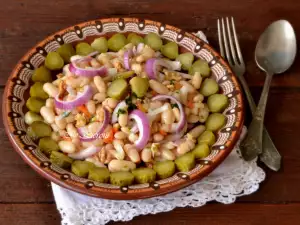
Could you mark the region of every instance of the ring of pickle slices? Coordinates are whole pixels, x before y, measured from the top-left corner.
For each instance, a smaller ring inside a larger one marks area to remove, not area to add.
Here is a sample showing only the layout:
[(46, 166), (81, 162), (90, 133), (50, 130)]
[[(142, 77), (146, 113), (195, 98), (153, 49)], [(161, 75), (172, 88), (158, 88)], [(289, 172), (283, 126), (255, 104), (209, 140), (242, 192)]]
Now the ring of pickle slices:
[(91, 43), (81, 42), (75, 45), (63, 44), (54, 52), (49, 52), (43, 65), (34, 70), (29, 98), (26, 103), (28, 111), (25, 116), (25, 121), (28, 126), (28, 135), (37, 142), (41, 151), (50, 158), (51, 162), (81, 177), (102, 183), (109, 183), (120, 186), (149, 183), (170, 177), (177, 171), (186, 172), (194, 168), (197, 160), (207, 157), (211, 151), (211, 147), (216, 141), (215, 133), (225, 125), (226, 118), (222, 113), (229, 103), (227, 96), (219, 93), (219, 87), (216, 81), (210, 77), (211, 71), (206, 61), (194, 58), (193, 54), (189, 52), (180, 54), (177, 43), (163, 40), (157, 34), (149, 33), (143, 37), (134, 33), (126, 35), (118, 33), (111, 36), (108, 40), (104, 37), (95, 38)]

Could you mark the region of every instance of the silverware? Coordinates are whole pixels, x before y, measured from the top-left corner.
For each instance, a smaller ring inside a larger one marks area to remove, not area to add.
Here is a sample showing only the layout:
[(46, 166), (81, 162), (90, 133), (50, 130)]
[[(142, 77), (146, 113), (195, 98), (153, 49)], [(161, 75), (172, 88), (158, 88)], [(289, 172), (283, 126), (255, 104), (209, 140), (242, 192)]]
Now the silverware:
[(243, 141), (241, 145), (244, 149), (244, 157), (250, 160), (254, 158), (262, 152), (263, 144), (263, 125), (266, 106), (272, 78), (274, 74), (279, 74), (284, 72), (293, 64), (296, 54), (296, 39), (294, 31), (290, 23), (285, 20), (280, 20), (271, 24), (263, 33), (260, 37), (255, 50), (255, 60), (260, 69), (266, 72), (266, 77), (262, 93), (255, 113), (252, 121), (249, 127), (247, 137)]
[[(236, 32), (235, 24), (233, 18), (230, 19), (226, 18), (226, 26), (223, 18), (217, 21), (219, 43), (221, 55), (228, 61), (231, 67), (237, 76), (243, 88), (249, 104), (252, 115), (253, 117), (256, 110), (256, 106), (250, 91), (247, 83), (243, 76), (245, 72), (245, 66), (239, 44)], [(281, 157), (269, 135), (266, 129), (264, 127), (263, 134), (263, 152), (260, 157), (261, 161), (262, 161), (271, 169), (277, 171), (280, 169)], [(243, 156), (244, 154), (243, 149), (241, 149)]]

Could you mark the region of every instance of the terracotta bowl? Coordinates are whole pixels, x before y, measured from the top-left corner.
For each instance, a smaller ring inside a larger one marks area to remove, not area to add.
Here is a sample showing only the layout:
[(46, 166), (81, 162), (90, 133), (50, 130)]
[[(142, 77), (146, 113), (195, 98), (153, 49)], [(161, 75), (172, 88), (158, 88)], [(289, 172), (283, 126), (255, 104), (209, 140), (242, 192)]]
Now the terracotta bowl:
[[(18, 63), (12, 72), (7, 82), (3, 99), (3, 119), (7, 134), (14, 148), (27, 163), (42, 176), (54, 183), (74, 191), (92, 196), (110, 199), (142, 199), (169, 193), (185, 187), (197, 181), (206, 176), (220, 164), (232, 150), (238, 139), (242, 128), (244, 116), (244, 110), (241, 89), (235, 76), (225, 61), (221, 58), (219, 54), (203, 41), (195, 36), (178, 28), (158, 22), (147, 20), (132, 18), (109, 18), (86, 22), (67, 28), (49, 36), (26, 53)], [(98, 183), (87, 179), (81, 178), (51, 163), (47, 157), (41, 152), (35, 142), (32, 141), (26, 133), (26, 125), (24, 121), (24, 115), (26, 111), (25, 103), (29, 95), (28, 94), (31, 83), (31, 78), (33, 70), (41, 65), (44, 61), (47, 52), (55, 51), (59, 46), (65, 43), (75, 43), (83, 40), (90, 41), (99, 36), (110, 36), (117, 32), (123, 33), (134, 32), (142, 35), (152, 32), (159, 34), (162, 38), (177, 42), (180, 47), (180, 51), (190, 51), (197, 57), (204, 59), (208, 62), (212, 70), (212, 75), (218, 82), (222, 93), (228, 96), (230, 103), (224, 112), (227, 119), (226, 125), (217, 133), (217, 140), (213, 147), (210, 155), (204, 159), (198, 162), (196, 167), (188, 173), (177, 173), (168, 179), (160, 180), (150, 184), (134, 185), (127, 187), (120, 188), (114, 185)]]

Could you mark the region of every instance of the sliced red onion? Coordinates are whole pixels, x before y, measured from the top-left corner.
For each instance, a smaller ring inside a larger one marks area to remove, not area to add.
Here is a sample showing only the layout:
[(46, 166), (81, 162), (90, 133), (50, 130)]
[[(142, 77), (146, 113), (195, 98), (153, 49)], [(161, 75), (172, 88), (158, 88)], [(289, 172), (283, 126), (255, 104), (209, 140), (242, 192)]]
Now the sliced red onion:
[(103, 66), (99, 68), (81, 68), (76, 65), (76, 63), (77, 63), (84, 60), (85, 61), (89, 62), (90, 61), (94, 58), (91, 57), (86, 57), (72, 61), (71, 62), (69, 65), (69, 68), (70, 72), (78, 76), (90, 77), (99, 76), (106, 76), (107, 74), (107, 68), (104, 66)]
[(92, 145), (85, 149), (81, 150), (81, 151), (76, 153), (72, 153), (68, 154), (69, 157), (77, 160), (82, 160), (92, 156), (101, 150), (101, 149), (102, 148), (98, 147)]
[[(183, 129), (186, 123), (186, 118), (183, 106), (182, 105), (175, 97), (166, 95), (157, 95), (151, 99), (152, 101), (168, 99), (173, 101), (178, 105), (180, 113), (180, 118), (178, 122), (174, 126), (174, 131), (179, 132)], [(173, 129), (172, 130), (173, 132)]]
[(123, 108), (127, 108), (127, 105), (125, 101), (126, 100), (122, 101), (119, 103), (117, 105), (114, 110), (112, 114), (112, 118), (111, 122), (114, 123), (116, 123), (118, 121), (118, 117), (117, 112), (118, 114), (119, 109)]
[(109, 123), (109, 113), (106, 109), (102, 109), (104, 110), (104, 118), (103, 122), (99, 127), (96, 133), (91, 137), (87, 137), (88, 131), (87, 127), (86, 126), (84, 127), (77, 128), (78, 133), (80, 137), (80, 140), (84, 142), (88, 142), (93, 141), (97, 139), (102, 138), (101, 135), (105, 130), (107, 126)]
[(132, 57), (133, 53), (134, 52), (130, 49), (128, 50), (124, 53), (124, 65), (125, 69), (130, 70), (130, 58)]
[(139, 131), (139, 136), (138, 140), (135, 141), (135, 145), (137, 149), (142, 150), (147, 144), (150, 137), (150, 125), (146, 114), (139, 110), (134, 110), (129, 114), (129, 118), (135, 120), (135, 121), (137, 124)]
[(57, 95), (54, 100), (55, 100), (55, 104), (56, 108), (61, 109), (67, 110), (71, 110), (76, 107), (84, 104), (89, 100), (90, 100), (93, 94), (93, 92), (92, 88), (88, 85), (86, 85), (83, 92), (77, 95), (77, 96), (74, 100), (68, 101), (64, 101), (59, 99)]
[(158, 66), (161, 66), (166, 68), (170, 70), (180, 70), (181, 68), (181, 63), (178, 61), (172, 61), (164, 59), (151, 58), (146, 61), (145, 69), (147, 74), (150, 79), (157, 79), (158, 73), (159, 75), (159, 70)]

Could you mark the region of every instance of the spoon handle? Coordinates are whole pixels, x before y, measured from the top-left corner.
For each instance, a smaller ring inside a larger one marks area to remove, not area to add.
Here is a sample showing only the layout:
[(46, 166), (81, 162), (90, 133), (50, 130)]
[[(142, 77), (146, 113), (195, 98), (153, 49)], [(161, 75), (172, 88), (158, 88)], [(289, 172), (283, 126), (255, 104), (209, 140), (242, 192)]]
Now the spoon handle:
[(247, 137), (244, 139), (241, 145), (241, 150), (243, 158), (248, 161), (253, 159), (258, 155), (262, 153), (263, 139), (264, 118), (265, 112), (268, 96), (269, 90), (271, 83), (273, 75), (274, 74), (268, 73), (267, 74), (263, 89), (257, 108), (252, 121), (248, 129)]
[[(266, 128), (264, 126), (263, 133), (263, 141), (262, 154), (260, 155), (260, 159), (266, 166), (275, 171), (279, 170), (281, 166), (281, 156), (273, 142)], [(256, 111), (256, 105), (252, 96), (248, 85), (244, 77), (242, 76), (238, 76), (240, 82), (242, 86), (246, 96), (252, 116), (253, 118)]]

